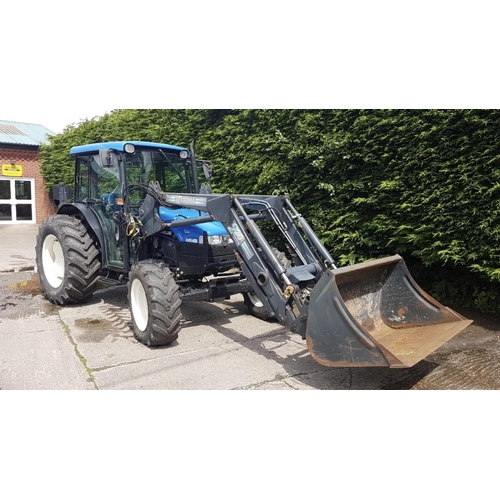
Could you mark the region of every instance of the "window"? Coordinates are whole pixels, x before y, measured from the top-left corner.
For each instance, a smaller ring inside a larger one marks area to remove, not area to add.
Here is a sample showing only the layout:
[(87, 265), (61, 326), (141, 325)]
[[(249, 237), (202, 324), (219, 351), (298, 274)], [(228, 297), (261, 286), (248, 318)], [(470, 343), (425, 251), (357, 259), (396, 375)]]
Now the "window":
[(120, 190), (119, 174), (118, 165), (111, 167), (101, 167), (99, 161), (99, 155), (91, 155), (87, 156), (78, 156), (76, 168), (77, 174), (77, 180), (75, 188), (75, 201), (85, 202), (90, 201), (97, 202), (101, 202), (104, 195), (108, 195), (112, 193), (118, 194)]
[(8, 204), (1, 203), (0, 206), (0, 221), (12, 221), (12, 205)]
[(35, 222), (34, 188), (34, 179), (0, 177), (0, 223), (6, 223)]
[(31, 200), (32, 196), (31, 195), (31, 182), (26, 180), (16, 180), (15, 183), (15, 196), (16, 200)]
[(11, 196), (11, 180), (0, 180), (0, 200), (10, 200)]
[(75, 201), (79, 202), (86, 201), (89, 194), (89, 157), (77, 157), (76, 166), (76, 174), (75, 197)]
[(22, 205), (18, 205), (16, 206), (17, 218), (16, 216), (17, 221), (31, 221), (33, 218), (32, 212), (32, 208), (31, 204), (24, 204)]

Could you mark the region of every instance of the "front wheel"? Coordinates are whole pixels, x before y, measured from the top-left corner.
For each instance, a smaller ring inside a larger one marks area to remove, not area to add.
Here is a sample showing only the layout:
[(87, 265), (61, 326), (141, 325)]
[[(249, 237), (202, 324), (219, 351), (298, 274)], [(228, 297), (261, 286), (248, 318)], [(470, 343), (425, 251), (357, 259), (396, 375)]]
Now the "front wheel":
[(182, 313), (180, 309), (181, 303), (178, 286), (175, 281), (171, 272), (165, 264), (152, 261), (146, 261), (134, 265), (130, 271), (128, 286), (128, 296), (134, 334), (138, 341), (148, 346), (155, 346), (168, 345), (177, 339), (181, 326)]
[(254, 316), (265, 321), (269, 321), (272, 317), (269, 311), (265, 307), (257, 295), (253, 292), (245, 292), (243, 295), (244, 303), (247, 307), (250, 313)]

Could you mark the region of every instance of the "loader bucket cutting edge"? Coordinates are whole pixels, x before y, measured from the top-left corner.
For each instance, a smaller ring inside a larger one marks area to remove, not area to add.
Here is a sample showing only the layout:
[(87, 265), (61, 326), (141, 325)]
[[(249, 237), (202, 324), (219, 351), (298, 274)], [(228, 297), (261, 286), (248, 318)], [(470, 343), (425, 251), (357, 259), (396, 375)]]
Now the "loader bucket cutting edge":
[(412, 366), (437, 349), (473, 322), (444, 306), (424, 292), (413, 280), (401, 256), (390, 257), (329, 271), (324, 274), (311, 292), (306, 336), (308, 348), (313, 358), (321, 365), (333, 367), (359, 367), (386, 366), (394, 368), (406, 368)]

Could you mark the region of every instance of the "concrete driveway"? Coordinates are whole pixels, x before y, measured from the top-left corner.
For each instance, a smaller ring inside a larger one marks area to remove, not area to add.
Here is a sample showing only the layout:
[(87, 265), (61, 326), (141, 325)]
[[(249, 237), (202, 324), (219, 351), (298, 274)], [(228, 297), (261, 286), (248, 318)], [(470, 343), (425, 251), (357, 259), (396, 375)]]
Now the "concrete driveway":
[(5, 389), (314, 389), (347, 388), (352, 385), (352, 377), (347, 370), (334, 370), (323, 368), (312, 360), (302, 339), (275, 323), (264, 322), (248, 315), (242, 300), (236, 296), (220, 303), (187, 303), (182, 306), (183, 326), (178, 340), (168, 347), (148, 348), (136, 341), (131, 330), (126, 285), (98, 291), (87, 304), (62, 307), (52, 305), (36, 292), (38, 285), (37, 276), (31, 272), (1, 274), (3, 302), (0, 325), (0, 388)]
[[(131, 330), (126, 285), (98, 290), (88, 303), (62, 307), (51, 305), (40, 293), (38, 277), (33, 271), (0, 273), (0, 346), (0, 389), (153, 389), (212, 390), (244, 389), (273, 390), (310, 390), (443, 388), (450, 377), (448, 370), (454, 362), (435, 363), (430, 357), (410, 369), (394, 370), (383, 368), (330, 369), (319, 365), (310, 357), (304, 340), (276, 323), (262, 321), (248, 314), (241, 296), (215, 303), (186, 303), (181, 307), (184, 317), (179, 339), (168, 347), (149, 348), (136, 341)], [(439, 358), (439, 351), (432, 355)]]

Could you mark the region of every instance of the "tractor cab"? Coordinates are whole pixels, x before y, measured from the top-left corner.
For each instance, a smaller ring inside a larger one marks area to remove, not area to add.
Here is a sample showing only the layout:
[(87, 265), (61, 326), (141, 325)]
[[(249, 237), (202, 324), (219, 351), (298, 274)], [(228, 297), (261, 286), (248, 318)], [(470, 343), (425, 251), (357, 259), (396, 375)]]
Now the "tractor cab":
[[(130, 142), (98, 143), (83, 146), (73, 147), (70, 152), (76, 159), (75, 184), (75, 202), (101, 202), (104, 196), (112, 195), (114, 204), (118, 198), (123, 199), (125, 189), (133, 185), (147, 185), (151, 182), (158, 182), (164, 192), (195, 193), (197, 184), (197, 175), (192, 167), (188, 150), (174, 146), (164, 144), (134, 141)], [(130, 203), (135, 204), (144, 199), (145, 193), (138, 188), (129, 193)]]
[[(160, 193), (186, 193), (211, 192), (209, 184), (204, 182), (200, 187), (198, 168), (208, 180), (212, 172), (208, 162), (196, 161), (193, 147), (191, 150), (166, 144), (139, 141), (98, 143), (74, 147), (69, 152), (75, 159), (74, 205), (80, 209), (101, 241), (103, 266), (113, 272), (128, 271), (135, 252), (139, 249), (138, 240), (133, 241), (140, 229), (141, 210), (153, 184)], [(223, 225), (217, 222), (213, 222), (174, 229), (141, 246), (142, 253), (159, 254), (173, 267), (179, 267), (179, 252), (183, 246), (185, 255), (187, 246), (195, 244), (187, 253), (198, 256), (196, 267), (191, 259), (184, 259), (184, 271), (195, 271), (202, 274), (207, 266), (202, 247), (208, 243), (228, 243), (229, 239)], [(162, 206), (160, 211), (156, 209), (161, 224), (168, 224), (177, 219), (199, 217), (201, 212)], [(57, 211), (64, 213), (71, 209), (63, 207)]]

